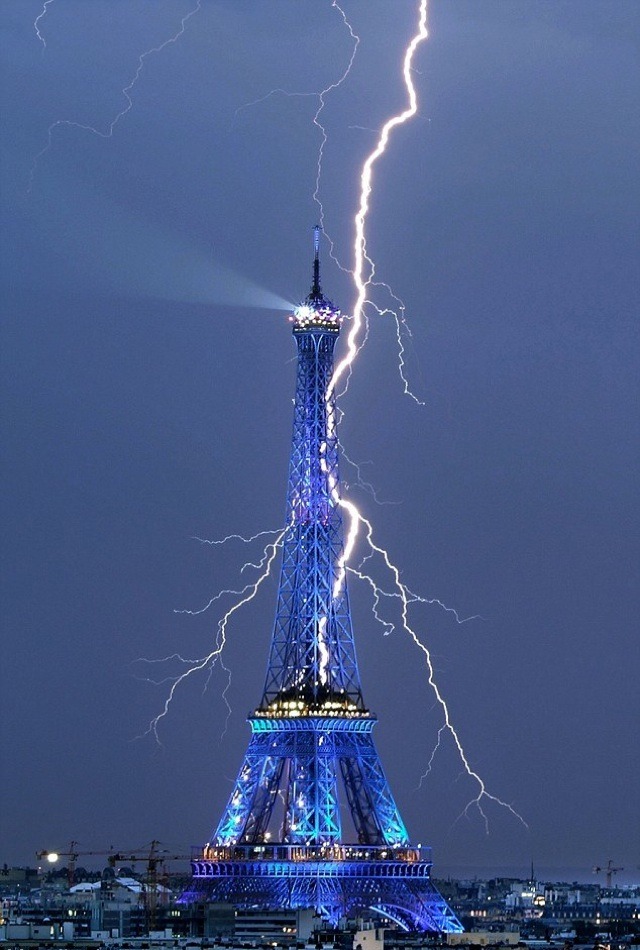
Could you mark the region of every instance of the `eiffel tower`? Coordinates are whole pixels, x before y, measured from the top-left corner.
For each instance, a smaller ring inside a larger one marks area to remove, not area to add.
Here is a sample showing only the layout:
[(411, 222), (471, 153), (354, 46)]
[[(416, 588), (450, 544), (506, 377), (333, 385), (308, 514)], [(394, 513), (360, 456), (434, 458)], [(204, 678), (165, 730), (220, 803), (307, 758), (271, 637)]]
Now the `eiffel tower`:
[[(292, 446), (288, 483), (286, 524), (276, 613), (263, 697), (249, 720), (252, 735), (227, 806), (202, 856), (192, 861), (192, 883), (182, 901), (228, 902), (240, 909), (312, 908), (334, 926), (342, 919), (372, 914), (393, 920), (404, 930), (459, 932), (462, 926), (430, 880), (431, 863), (425, 850), (412, 846), (374, 745), (372, 731), (377, 720), (364, 704), (356, 658), (344, 564), (344, 538), (340, 499), (335, 394), (328, 395), (333, 371), (333, 355), (341, 324), (341, 312), (324, 295), (320, 287), (319, 229), (315, 228), (313, 278), (310, 294), (291, 316), (298, 355)], [(343, 829), (343, 813), (351, 820), (348, 834)]]

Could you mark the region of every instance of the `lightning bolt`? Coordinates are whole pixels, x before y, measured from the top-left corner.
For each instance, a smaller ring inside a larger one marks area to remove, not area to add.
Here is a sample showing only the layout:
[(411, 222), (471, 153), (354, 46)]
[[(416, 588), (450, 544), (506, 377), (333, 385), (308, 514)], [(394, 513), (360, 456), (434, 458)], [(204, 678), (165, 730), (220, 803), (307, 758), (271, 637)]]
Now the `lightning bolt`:
[(261, 537), (277, 535), (281, 529), (268, 529), (260, 531), (251, 536), (247, 537), (243, 535), (235, 533), (229, 535), (221, 539), (211, 539), (201, 538), (196, 536), (194, 539), (205, 545), (216, 546), (224, 545), (232, 540), (238, 540), (246, 544), (250, 543)]
[[(333, 0), (332, 7), (338, 10), (353, 41), (352, 54), (345, 70), (339, 80), (325, 88), (318, 94), (319, 106), (313, 118), (313, 124), (320, 130), (321, 140), (317, 158), (315, 188), (312, 196), (319, 209), (319, 223), (328, 242), (330, 255), (340, 270), (355, 277), (341, 262), (335, 252), (335, 242), (325, 228), (325, 214), (320, 192), (324, 151), (328, 138), (326, 129), (320, 121), (320, 116), (326, 106), (325, 97), (343, 83), (350, 74), (360, 42), (360, 37), (356, 34), (343, 9)], [(412, 335), (406, 319), (406, 307), (403, 301), (396, 295), (388, 284), (382, 281), (374, 281), (375, 267), (373, 262), (366, 254), (366, 243), (364, 239), (364, 221), (368, 207), (368, 202), (363, 211), (361, 202), (362, 219), (361, 228), (363, 259), (360, 269), (360, 278), (365, 258), (370, 267), (370, 273), (365, 287), (383, 287), (397, 305), (397, 310), (389, 307), (382, 309), (365, 295), (362, 300), (359, 313), (364, 321), (364, 306), (368, 305), (374, 309), (381, 318), (389, 314), (395, 322), (398, 350), (398, 367), (403, 386), (403, 391), (419, 405), (425, 405), (413, 392), (405, 375), (405, 349), (403, 334)], [(410, 106), (414, 110), (394, 124), (399, 124), (414, 115), (417, 110), (417, 98), (412, 83), (410, 89), (414, 91)], [(366, 340), (366, 336), (355, 345), (355, 340), (360, 334), (361, 327), (353, 325), (354, 336), (353, 340), (357, 353)], [(414, 51), (410, 51), (408, 67), (405, 59), (405, 83), (411, 83), (410, 69)], [(386, 140), (393, 125), (388, 124), (388, 131), (384, 126), (378, 143), (384, 139), (382, 152), (386, 146)], [(365, 162), (363, 173), (369, 174), (369, 186), (365, 198), (366, 202), (371, 191), (370, 172)], [(371, 161), (371, 168), (379, 156), (374, 155)], [(425, 9), (425, 34), (426, 32), (426, 7)], [(365, 192), (361, 188), (361, 197)]]
[(396, 295), (386, 282), (369, 280), (370, 285), (384, 288), (396, 304), (397, 308), (389, 307), (381, 308), (368, 299), (366, 303), (373, 307), (380, 317), (391, 316), (394, 321), (396, 334), (398, 358), (398, 370), (403, 386), (403, 394), (409, 397), (419, 406), (423, 407), (427, 404), (414, 393), (405, 374), (405, 354), (406, 350), (405, 337), (412, 338), (412, 333), (406, 318), (406, 306), (403, 300)]
[[(260, 531), (249, 537), (238, 534), (231, 534), (222, 539), (214, 540), (195, 537), (194, 539), (205, 545), (210, 545), (214, 546), (223, 545), (232, 540), (238, 540), (245, 544), (249, 544), (262, 537), (271, 536), (279, 534), (281, 529), (269, 529)], [(262, 562), (247, 561), (240, 569), (240, 575), (249, 568), (260, 569), (262, 565)], [(209, 606), (224, 593), (243, 593), (240, 591), (224, 591), (215, 596), (204, 609), (194, 613), (200, 613)]]
[[(449, 708), (436, 680), (431, 652), (409, 622), (409, 607), (415, 603), (435, 604), (454, 615), (457, 623), (467, 622), (456, 611), (438, 600), (421, 597), (402, 583), (399, 570), (386, 551), (375, 542), (372, 523), (360, 513), (354, 502), (340, 496), (338, 486), (324, 462), (326, 443), (321, 449), (321, 464), (329, 480), (329, 491), (334, 501), (346, 514), (346, 534), (343, 552), (339, 560), (332, 592), (334, 599), (340, 596), (348, 570), (369, 585), (374, 595), (374, 614), (389, 635), (396, 626), (380, 616), (379, 609), (381, 598), (395, 598), (400, 604), (401, 626), (423, 655), (431, 688), (443, 719), (422, 781), (430, 772), (437, 753), (445, 736), (450, 736), (466, 774), (475, 784), (477, 791), (464, 808), (461, 817), (476, 808), (489, 832), (488, 818), (483, 806), (490, 802), (505, 808), (527, 828), (526, 822), (512, 805), (490, 792), (481, 776), (471, 765), (451, 718)], [(341, 395), (346, 391), (357, 355), (366, 341), (368, 328), (367, 308), (371, 308), (380, 316), (392, 315), (396, 322), (400, 373), (405, 392), (417, 402), (421, 402), (411, 391), (404, 372), (404, 336), (410, 335), (405, 316), (405, 305), (386, 283), (375, 280), (376, 266), (367, 252), (366, 227), (373, 188), (373, 170), (380, 158), (385, 154), (393, 131), (417, 115), (417, 96), (412, 78), (413, 62), (416, 51), (427, 38), (427, 0), (420, 0), (418, 11), (418, 26), (406, 49), (403, 64), (403, 75), (408, 101), (407, 107), (383, 123), (374, 148), (362, 164), (358, 210), (354, 217), (353, 270), (348, 271), (353, 279), (356, 294), (347, 341), (347, 353), (337, 364), (327, 390), (327, 439), (336, 438), (337, 415), (333, 407), (333, 398), (341, 384)], [(159, 743), (158, 726), (168, 712), (176, 691), (187, 678), (205, 669), (210, 675), (225, 646), (227, 625), (234, 614), (255, 597), (260, 586), (269, 575), (278, 550), (288, 529), (284, 528), (264, 549), (262, 558), (257, 564), (247, 561), (242, 570), (252, 567), (261, 571), (257, 579), (239, 590), (222, 590), (201, 609), (178, 611), (193, 615), (205, 612), (224, 595), (231, 594), (239, 598), (219, 621), (214, 650), (196, 661), (188, 661), (188, 668), (173, 680), (161, 712), (151, 721), (144, 735), (153, 734)], [(317, 95), (319, 102), (313, 121), (321, 133), (313, 198), (319, 206), (322, 224), (324, 216), (320, 194), (323, 157), (328, 134), (320, 119), (325, 103), (325, 96), (345, 81), (352, 67), (360, 39), (352, 29), (341, 7), (333, 0), (332, 7), (338, 10), (354, 41), (351, 57), (342, 77), (318, 93), (289, 93), (284, 90), (273, 90), (261, 99), (242, 108), (264, 101), (273, 95), (302, 96)], [(380, 587), (369, 573), (349, 565), (362, 529), (369, 553), (364, 560), (376, 553), (381, 559), (392, 580), (393, 589), (389, 591)], [(395, 307), (380, 307), (371, 300), (371, 290), (383, 287), (395, 303)], [(207, 543), (221, 544), (234, 538), (247, 543), (270, 532), (259, 532), (249, 538), (238, 535)], [(334, 253), (333, 240), (327, 235), (333, 260), (344, 270)]]
[[(161, 665), (176, 661), (183, 665), (192, 665), (198, 662), (198, 659), (190, 659), (183, 656), (179, 653), (175, 652), (164, 657), (158, 658), (139, 657), (132, 661), (132, 665), (138, 663), (150, 665)], [(169, 676), (165, 676), (160, 679), (153, 679), (150, 677), (143, 677), (137, 676), (136, 679), (143, 682), (148, 682), (155, 686), (163, 685), (168, 682), (172, 682), (175, 677)]]
[[(329, 246), (330, 257), (342, 272), (354, 275), (341, 261), (336, 254), (335, 242), (325, 227), (325, 213), (320, 194), (325, 146), (328, 140), (327, 130), (320, 118), (326, 106), (326, 97), (342, 85), (350, 75), (361, 40), (337, 0), (332, 0), (331, 8), (337, 10), (352, 40), (352, 48), (349, 60), (341, 76), (318, 92), (293, 92), (280, 88), (272, 89), (264, 95), (241, 106), (235, 112), (235, 119), (242, 111), (261, 104), (278, 95), (290, 98), (317, 98), (318, 105), (312, 120), (314, 126), (320, 131), (320, 141), (316, 162), (315, 184), (312, 197), (318, 208), (319, 222)], [(368, 305), (381, 317), (389, 315), (394, 319), (398, 349), (398, 368), (403, 386), (403, 392), (419, 405), (424, 405), (423, 401), (413, 393), (405, 373), (405, 347), (404, 338), (412, 335), (406, 319), (406, 306), (386, 282), (373, 280), (375, 265), (366, 254), (366, 245), (364, 241), (364, 219), (368, 210), (368, 196), (370, 192), (371, 168), (380, 155), (374, 155), (371, 159), (371, 165), (367, 170), (366, 163), (363, 172), (369, 175), (369, 186), (365, 197), (366, 205), (362, 212), (361, 229), (363, 258), (359, 269), (361, 278), (365, 259), (371, 270), (365, 288), (384, 288), (398, 308), (381, 308), (365, 294), (356, 306), (358, 323), (353, 325), (351, 341), (355, 349), (354, 357), (366, 339), (359, 339), (362, 327), (366, 320), (364, 309)], [(410, 75), (414, 50), (410, 50), (408, 66), (405, 60), (405, 81), (412, 94), (412, 110), (402, 117), (396, 117), (385, 126), (380, 134), (380, 141), (384, 140), (380, 154), (384, 151), (389, 134), (394, 125), (402, 123), (417, 112), (417, 99)], [(426, 39), (426, 14), (425, 10), (425, 35)], [(415, 45), (422, 41), (421, 36)]]
[[(349, 31), (353, 44), (351, 55), (348, 63), (341, 77), (335, 82), (329, 85), (318, 94), (319, 106), (313, 118), (314, 125), (321, 131), (321, 141), (318, 152), (316, 170), (315, 188), (312, 196), (314, 201), (318, 205), (320, 217), (319, 221), (320, 225), (324, 230), (324, 211), (320, 196), (320, 188), (325, 145), (328, 140), (326, 129), (320, 121), (320, 117), (325, 107), (325, 98), (328, 94), (341, 86), (350, 74), (360, 42), (360, 38), (354, 31), (346, 16), (345, 12), (336, 1), (332, 0), (332, 8), (337, 9), (341, 16), (344, 24)], [(333, 242), (331, 242), (331, 251), (333, 256)], [(338, 264), (340, 263), (334, 258)]]
[[(337, 10), (350, 34), (353, 44), (349, 60), (342, 74), (338, 79), (319, 91), (307, 92), (293, 92), (280, 88), (272, 89), (264, 95), (241, 106), (235, 112), (234, 119), (243, 111), (263, 103), (276, 96), (281, 95), (288, 98), (315, 98), (319, 102), (312, 121), (320, 133), (320, 143), (317, 156), (316, 167), (315, 185), (312, 197), (319, 209), (319, 223), (324, 229), (324, 211), (320, 196), (320, 191), (324, 153), (328, 137), (326, 128), (319, 119), (326, 106), (326, 97), (342, 85), (348, 77), (355, 60), (360, 40), (360, 36), (356, 34), (348, 20), (344, 11), (336, 0), (332, 0), (331, 8)], [(342, 270), (347, 271), (333, 254), (333, 241), (329, 238), (332, 258)]]
[[(452, 615), (459, 626), (477, 619), (483, 619), (480, 615), (476, 614), (465, 617), (461, 617), (459, 613), (455, 608), (448, 606), (438, 598), (427, 598), (412, 591), (405, 585), (401, 583), (401, 590), (396, 589), (389, 591), (382, 588), (369, 573), (362, 571), (362, 562), (359, 568), (347, 566), (347, 572), (352, 574), (360, 580), (365, 582), (371, 588), (374, 600), (374, 615), (376, 619), (386, 630), (386, 636), (395, 631), (395, 624), (382, 618), (377, 611), (382, 598), (401, 600), (404, 592), (407, 605), (417, 603), (440, 607), (443, 611)], [(364, 562), (374, 553), (373, 549), (363, 560)]]
[(42, 46), (43, 54), (47, 46), (46, 41), (40, 30), (39, 25), (42, 20), (45, 16), (47, 12), (47, 7), (55, 1), (53, 0), (44, 0), (43, 6), (41, 11), (34, 21), (33, 25), (36, 35)]
[(401, 503), (396, 501), (381, 500), (378, 496), (375, 486), (363, 477), (362, 470), (364, 466), (374, 464), (370, 461), (359, 463), (349, 457), (341, 445), (341, 456), (354, 470), (356, 474), (356, 483), (358, 487), (370, 494), (376, 504), (380, 506), (398, 505)]
[[(428, 38), (427, 21), (427, 0), (421, 0), (419, 7), (419, 19), (417, 31), (410, 41), (405, 53), (403, 68), (403, 75), (409, 103), (404, 110), (388, 119), (383, 125), (374, 149), (366, 158), (361, 170), (359, 207), (354, 219), (355, 234), (353, 247), (354, 268), (351, 273), (357, 293), (350, 330), (347, 339), (347, 353), (336, 366), (327, 393), (327, 399), (331, 398), (343, 376), (350, 375), (353, 361), (357, 355), (364, 318), (363, 311), (367, 299), (368, 289), (372, 284), (375, 273), (375, 264), (367, 254), (365, 225), (369, 209), (369, 201), (373, 186), (372, 180), (374, 166), (386, 150), (392, 130), (405, 123), (417, 114), (417, 95), (411, 74), (413, 58), (420, 44)], [(365, 277), (365, 265), (370, 272)]]
[[(131, 110), (134, 104), (131, 94), (143, 71), (146, 60), (152, 55), (160, 53), (167, 47), (176, 43), (179, 38), (184, 34), (188, 21), (201, 10), (202, 0), (196, 0), (195, 6), (182, 17), (180, 27), (176, 33), (157, 46), (149, 49), (140, 54), (135, 72), (131, 80), (122, 88), (122, 94), (125, 100), (125, 105), (115, 116), (103, 130), (93, 126), (72, 120), (57, 120), (50, 125), (47, 132), (47, 140), (45, 146), (34, 157), (30, 173), (27, 193), (31, 193), (33, 186), (39, 162), (51, 149), (55, 130), (63, 127), (74, 128), (91, 133), (103, 139), (111, 138), (117, 125)], [(47, 5), (54, 0), (45, 0), (44, 7), (35, 24), (37, 34), (44, 44), (44, 39), (38, 30), (37, 23), (45, 14)]]
[[(462, 814), (468, 814), (470, 809), (475, 806), (483, 819), (487, 835), (489, 831), (488, 818), (482, 807), (484, 801), (490, 801), (505, 808), (527, 828), (527, 823), (511, 804), (489, 792), (483, 779), (471, 766), (461, 741), (451, 719), (449, 708), (437, 683), (431, 653), (410, 624), (408, 615), (410, 603), (417, 601), (438, 604), (446, 610), (454, 613), (458, 623), (463, 622), (452, 608), (448, 608), (440, 601), (431, 601), (417, 596), (402, 583), (398, 567), (392, 562), (386, 550), (376, 544), (373, 538), (373, 525), (361, 514), (353, 503), (341, 498), (338, 503), (348, 514), (350, 523), (344, 555), (349, 555), (353, 550), (361, 525), (364, 530), (366, 542), (370, 549), (381, 557), (393, 580), (395, 592), (390, 594), (381, 590), (370, 576), (354, 569), (354, 573), (372, 586), (375, 595), (374, 612), (379, 620), (387, 627), (387, 634), (391, 632), (388, 622), (381, 619), (377, 613), (377, 608), (381, 596), (397, 596), (401, 606), (401, 625), (424, 656), (428, 674), (428, 684), (432, 689), (445, 721), (439, 730), (437, 742), (421, 781), (427, 777), (444, 733), (449, 733), (465, 771), (476, 784), (478, 792), (464, 807)], [(343, 564), (348, 558), (343, 556)]]
[[(217, 661), (228, 673), (228, 682), (222, 695), (228, 710), (227, 721), (231, 711), (226, 695), (230, 685), (230, 672), (223, 664), (221, 658), (226, 642), (227, 625), (235, 613), (255, 598), (261, 586), (269, 576), (278, 551), (289, 528), (287, 526), (279, 532), (276, 538), (265, 546), (262, 559), (259, 563), (260, 574), (254, 581), (248, 584), (240, 591), (224, 590), (211, 599), (207, 605), (199, 610), (178, 610), (174, 612), (194, 615), (202, 613), (225, 594), (233, 594), (239, 597), (218, 622), (215, 646), (210, 652), (196, 660), (186, 660), (178, 654), (173, 654), (164, 660), (177, 658), (182, 662), (188, 664), (187, 669), (177, 676), (164, 680), (172, 683), (159, 715), (152, 718), (146, 730), (137, 738), (141, 739), (151, 734), (160, 745), (158, 729), (160, 723), (167, 715), (177, 690), (188, 678), (201, 671), (208, 671), (207, 683)], [(163, 662), (163, 660), (145, 662)]]
[[(427, 0), (420, 0), (417, 28), (406, 49), (403, 64), (403, 75), (408, 101), (406, 108), (389, 118), (383, 125), (374, 148), (366, 158), (361, 169), (359, 206), (354, 218), (353, 269), (351, 273), (356, 293), (350, 328), (347, 338), (347, 353), (337, 364), (327, 390), (327, 417), (328, 439), (335, 437), (336, 416), (332, 410), (333, 398), (338, 386), (342, 381), (342, 394), (346, 391), (356, 357), (366, 338), (365, 306), (369, 303), (369, 289), (374, 286), (375, 264), (367, 252), (366, 225), (373, 186), (373, 171), (376, 164), (385, 153), (393, 130), (406, 123), (416, 115), (418, 107), (417, 95), (412, 77), (413, 59), (418, 48), (428, 38), (427, 19)], [(362, 526), (369, 550), (380, 556), (393, 581), (394, 591), (401, 604), (401, 626), (424, 656), (430, 685), (443, 717), (443, 723), (438, 732), (437, 743), (431, 755), (424, 777), (428, 774), (445, 732), (450, 735), (465, 772), (476, 783), (477, 793), (467, 804), (462, 815), (476, 807), (489, 833), (489, 822), (483, 807), (484, 802), (492, 802), (506, 809), (526, 827), (526, 822), (512, 805), (489, 792), (483, 779), (472, 767), (451, 718), (449, 708), (437, 683), (431, 653), (409, 622), (409, 606), (416, 598), (401, 581), (399, 569), (392, 561), (387, 551), (374, 542), (372, 523), (363, 516), (353, 502), (339, 496), (338, 485), (329, 483), (334, 502), (346, 513), (348, 526), (343, 554), (340, 559), (333, 593), (335, 598), (340, 592), (350, 559)], [(371, 584), (374, 590), (374, 612), (379, 619), (378, 608), (381, 596), (387, 596), (368, 575), (355, 571), (361, 577)], [(397, 324), (400, 343), (400, 328), (404, 320), (404, 303), (393, 295), (398, 302), (402, 319)], [(382, 620), (388, 634), (392, 628)], [(406, 390), (408, 385), (401, 371)], [(331, 476), (325, 464), (324, 469)]]

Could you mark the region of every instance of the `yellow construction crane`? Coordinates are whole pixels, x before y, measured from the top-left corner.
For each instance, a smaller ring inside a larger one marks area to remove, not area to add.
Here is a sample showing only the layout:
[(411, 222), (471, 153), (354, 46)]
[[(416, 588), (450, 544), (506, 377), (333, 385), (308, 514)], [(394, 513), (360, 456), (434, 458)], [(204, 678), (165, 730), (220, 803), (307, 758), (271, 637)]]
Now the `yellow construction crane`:
[(168, 849), (160, 849), (161, 842), (154, 839), (147, 848), (118, 851), (112, 847), (107, 851), (81, 851), (77, 850), (78, 842), (71, 841), (68, 850), (43, 850), (36, 852), (36, 857), (40, 860), (44, 859), (53, 865), (61, 858), (67, 858), (67, 868), (69, 887), (74, 885), (77, 860), (80, 856), (106, 856), (110, 867), (114, 868), (119, 864), (134, 864), (140, 861), (146, 861), (146, 873), (142, 891), (142, 900), (145, 911), (146, 924), (149, 931), (155, 929), (159, 891), (159, 870), (166, 862), (180, 860), (191, 861), (191, 855), (171, 854)]

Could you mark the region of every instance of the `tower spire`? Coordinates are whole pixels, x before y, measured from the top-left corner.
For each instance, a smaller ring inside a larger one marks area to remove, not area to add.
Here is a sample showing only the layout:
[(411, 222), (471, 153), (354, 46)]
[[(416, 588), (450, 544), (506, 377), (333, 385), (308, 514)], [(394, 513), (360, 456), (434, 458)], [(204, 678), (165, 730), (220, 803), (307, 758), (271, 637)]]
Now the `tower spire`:
[(321, 225), (315, 225), (313, 229), (314, 253), (312, 282), (310, 292), (302, 303), (296, 307), (290, 317), (295, 335), (313, 330), (338, 334), (340, 329), (341, 319), (341, 313), (338, 307), (323, 294), (320, 282), (320, 261), (319, 254)]

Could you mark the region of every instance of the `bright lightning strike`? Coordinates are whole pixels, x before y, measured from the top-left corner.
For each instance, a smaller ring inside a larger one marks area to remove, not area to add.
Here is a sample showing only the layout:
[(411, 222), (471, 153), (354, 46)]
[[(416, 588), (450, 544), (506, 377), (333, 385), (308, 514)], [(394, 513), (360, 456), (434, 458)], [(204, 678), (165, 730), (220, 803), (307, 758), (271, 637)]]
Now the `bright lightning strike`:
[[(321, 138), (317, 159), (315, 187), (312, 198), (319, 208), (319, 222), (328, 241), (330, 255), (341, 271), (351, 273), (339, 260), (335, 253), (335, 243), (324, 227), (325, 219), (324, 208), (320, 196), (320, 190), (324, 152), (328, 138), (326, 129), (320, 121), (320, 116), (326, 106), (325, 97), (343, 83), (350, 74), (361, 39), (355, 32), (344, 11), (335, 0), (332, 0), (332, 6), (338, 10), (353, 41), (352, 54), (344, 72), (338, 81), (328, 86), (318, 94), (319, 106), (313, 118), (314, 125), (320, 130)], [(363, 264), (365, 258), (370, 267), (370, 274), (364, 286), (369, 287), (383, 287), (396, 304), (398, 309), (388, 308), (382, 309), (364, 295), (360, 307), (360, 318), (366, 322), (364, 315), (364, 306), (369, 305), (382, 317), (390, 314), (395, 321), (398, 349), (398, 367), (405, 393), (419, 405), (425, 405), (412, 391), (404, 372), (405, 366), (403, 332), (411, 336), (411, 332), (405, 317), (406, 308), (404, 302), (395, 294), (387, 283), (373, 280), (375, 266), (373, 262), (366, 254), (366, 245), (364, 241), (364, 220), (368, 206), (363, 210), (362, 225), (362, 236)], [(410, 118), (417, 110), (417, 98), (414, 91), (411, 105), (416, 108), (405, 118)], [(412, 53), (407, 70), (405, 61), (405, 82), (410, 79)], [(367, 339), (358, 340), (354, 357)], [(354, 333), (353, 341), (360, 333), (360, 326), (351, 328)], [(385, 135), (385, 126), (380, 134), (380, 142)], [(425, 33), (426, 31), (426, 9), (425, 11)], [(363, 172), (367, 169), (364, 165)], [(374, 156), (372, 163), (376, 160)]]
[[(456, 730), (451, 720), (449, 709), (435, 678), (435, 672), (430, 651), (421, 640), (409, 622), (408, 612), (410, 604), (416, 601), (431, 603), (425, 598), (421, 598), (411, 592), (401, 581), (399, 569), (391, 560), (386, 550), (377, 545), (373, 539), (373, 525), (357, 509), (351, 502), (341, 498), (339, 503), (343, 509), (347, 511), (351, 521), (345, 553), (353, 550), (360, 525), (364, 528), (366, 542), (371, 550), (380, 556), (392, 577), (396, 593), (401, 605), (401, 625), (425, 657), (428, 674), (428, 682), (433, 691), (444, 718), (444, 723), (439, 730), (436, 746), (432, 752), (427, 769), (422, 778), (426, 777), (431, 769), (434, 757), (440, 745), (441, 738), (445, 731), (449, 733), (452, 739), (466, 773), (476, 783), (478, 790), (477, 795), (469, 801), (462, 813), (467, 815), (471, 807), (475, 806), (483, 819), (487, 833), (489, 832), (488, 818), (482, 807), (484, 801), (490, 801), (505, 808), (526, 827), (529, 827), (522, 816), (508, 803), (488, 791), (483, 779), (471, 766)], [(377, 611), (381, 596), (395, 596), (381, 590), (369, 576), (354, 569), (356, 575), (370, 584), (374, 591), (374, 614), (387, 629), (387, 633), (391, 632), (388, 622), (381, 619)], [(444, 609), (454, 613), (458, 624), (462, 622), (456, 611), (435, 600)]]
[[(325, 147), (328, 140), (327, 130), (320, 118), (326, 106), (326, 97), (346, 81), (351, 72), (361, 40), (337, 0), (332, 0), (331, 7), (338, 11), (353, 43), (350, 57), (341, 76), (318, 92), (293, 92), (278, 88), (271, 90), (263, 96), (239, 107), (234, 114), (236, 118), (242, 111), (265, 102), (275, 96), (281, 95), (290, 98), (317, 98), (318, 105), (312, 120), (313, 124), (320, 131), (320, 143), (317, 154), (315, 184), (312, 197), (319, 210), (319, 223), (328, 242), (330, 256), (341, 271), (352, 274), (341, 262), (335, 252), (335, 242), (325, 228), (325, 211), (320, 195)], [(396, 296), (389, 285), (381, 281), (374, 281), (375, 266), (372, 260), (367, 256), (363, 237), (363, 258), (360, 268), (361, 277), (365, 258), (370, 268), (370, 274), (365, 283), (365, 287), (383, 287), (397, 305), (397, 309), (389, 307), (382, 309), (365, 295), (357, 306), (359, 323), (351, 328), (350, 340), (355, 349), (354, 357), (366, 340), (360, 337), (362, 324), (367, 322), (364, 312), (365, 305), (371, 306), (381, 317), (389, 315), (394, 319), (398, 349), (398, 368), (403, 386), (403, 392), (420, 405), (425, 405), (413, 392), (405, 373), (405, 351), (404, 336), (411, 334), (405, 315), (406, 309), (404, 302)], [(384, 139), (383, 151), (391, 128), (415, 114), (417, 110), (417, 100), (411, 83), (412, 99), (412, 111), (408, 111), (403, 117), (397, 117), (385, 126), (380, 134), (380, 140)], [(413, 54), (411, 50), (409, 65), (405, 65), (405, 81), (409, 89), (411, 64)], [(364, 236), (364, 218), (369, 205), (362, 210), (362, 233)], [(378, 156), (374, 156), (372, 166)]]
[[(352, 314), (352, 323), (347, 339), (347, 355), (336, 365), (333, 377), (328, 388), (327, 399), (331, 398), (339, 381), (345, 374), (350, 375), (353, 361), (357, 355), (363, 323), (363, 312), (368, 290), (372, 283), (375, 272), (375, 265), (367, 254), (365, 226), (369, 208), (369, 201), (373, 186), (372, 181), (374, 165), (385, 152), (392, 130), (398, 126), (404, 124), (417, 113), (417, 96), (411, 73), (413, 59), (418, 46), (428, 38), (427, 23), (427, 0), (420, 1), (418, 30), (411, 40), (405, 53), (403, 68), (403, 74), (409, 100), (407, 108), (384, 123), (375, 147), (365, 160), (361, 170), (359, 207), (354, 219), (355, 235), (353, 248), (354, 256), (354, 268), (352, 275), (357, 293), (356, 301)], [(365, 278), (365, 265), (368, 265), (369, 273)]]
[[(136, 71), (129, 83), (123, 87), (122, 92), (126, 103), (110, 122), (104, 130), (72, 120), (57, 120), (49, 126), (47, 134), (47, 142), (40, 152), (34, 157), (30, 173), (27, 193), (31, 193), (39, 161), (52, 148), (54, 131), (61, 127), (74, 128), (88, 132), (105, 139), (111, 138), (117, 125), (132, 109), (134, 102), (131, 94), (141, 75), (146, 61), (151, 56), (161, 52), (170, 45), (175, 44), (184, 33), (188, 22), (201, 8), (203, 0), (196, 0), (195, 6), (182, 17), (180, 27), (176, 33), (157, 46), (149, 49), (139, 55)], [(37, 33), (44, 44), (44, 39), (39, 32), (37, 24), (46, 11), (46, 6), (54, 0), (46, 0), (43, 10), (34, 25)]]
[[(427, 21), (427, 0), (420, 0), (417, 30), (406, 48), (403, 65), (403, 76), (408, 98), (407, 107), (384, 123), (374, 148), (365, 160), (361, 170), (359, 206), (354, 219), (355, 234), (353, 247), (354, 268), (351, 272), (356, 291), (356, 299), (352, 314), (352, 322), (347, 338), (347, 353), (336, 366), (327, 390), (327, 414), (328, 438), (335, 437), (335, 415), (331, 410), (333, 398), (339, 383), (343, 381), (343, 392), (347, 387), (354, 361), (363, 344), (362, 333), (366, 325), (365, 306), (368, 302), (369, 288), (374, 285), (375, 265), (367, 253), (366, 224), (373, 185), (373, 168), (386, 151), (392, 131), (410, 120), (417, 112), (417, 96), (412, 77), (413, 60), (417, 49), (428, 38)], [(475, 805), (483, 820), (488, 834), (488, 819), (482, 805), (488, 801), (504, 807), (526, 827), (526, 822), (511, 805), (489, 792), (482, 778), (471, 766), (456, 730), (452, 724), (449, 709), (436, 681), (431, 654), (410, 624), (408, 614), (410, 604), (415, 598), (401, 581), (399, 570), (391, 560), (386, 550), (378, 546), (373, 539), (373, 527), (352, 502), (339, 496), (336, 485), (329, 486), (335, 501), (347, 514), (348, 530), (334, 590), (335, 597), (343, 582), (349, 560), (356, 544), (360, 527), (364, 528), (365, 538), (369, 548), (380, 556), (392, 577), (395, 590), (400, 601), (402, 626), (424, 656), (428, 673), (428, 682), (434, 693), (444, 719), (425, 774), (428, 774), (445, 731), (450, 734), (465, 771), (476, 784), (478, 794), (468, 802), (462, 814), (467, 814)], [(379, 619), (378, 608), (381, 596), (386, 596), (368, 575), (356, 572), (374, 587), (374, 613)], [(404, 322), (404, 306), (400, 300), (400, 312)], [(387, 623), (381, 620), (389, 634), (390, 629)], [(401, 374), (407, 391), (408, 387), (401, 370)], [(397, 323), (399, 340), (401, 326)]]

